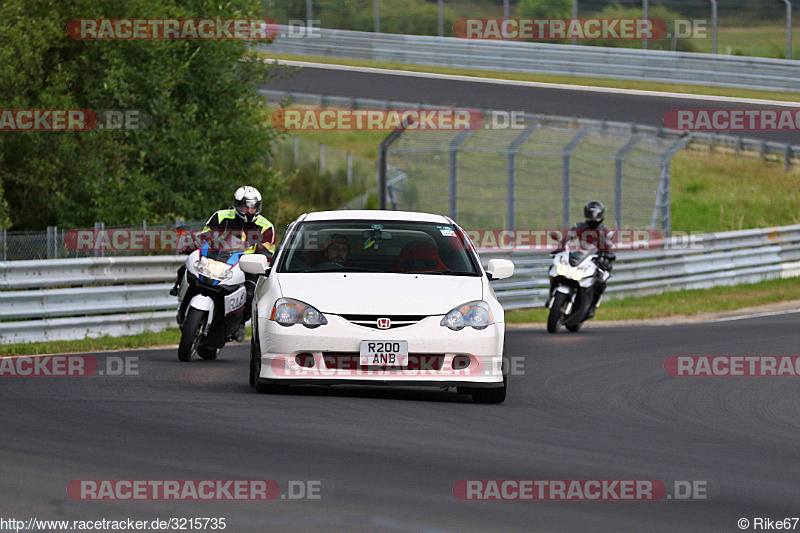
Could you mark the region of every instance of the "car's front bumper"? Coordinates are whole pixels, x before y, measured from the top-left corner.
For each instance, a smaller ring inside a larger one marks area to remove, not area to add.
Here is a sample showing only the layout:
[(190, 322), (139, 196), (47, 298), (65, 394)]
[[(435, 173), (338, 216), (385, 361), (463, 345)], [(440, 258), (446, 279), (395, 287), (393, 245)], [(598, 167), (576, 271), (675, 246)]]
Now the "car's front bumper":
[[(299, 325), (286, 327), (265, 319), (259, 321), (259, 341), (261, 345), (261, 370), (258, 382), (273, 384), (374, 384), (410, 386), (425, 385), (439, 386), (502, 387), (504, 323), (493, 324), (482, 330), (471, 328), (454, 331), (440, 325), (441, 316), (430, 316), (412, 325), (386, 330), (379, 330), (354, 324), (337, 315), (326, 315), (329, 324), (312, 329)], [(405, 368), (362, 367), (359, 362), (360, 343), (365, 340), (384, 341), (408, 341), (409, 359), (414, 363)], [(469, 356), (470, 363), (468, 367), (453, 368), (455, 356)], [(313, 360), (313, 365), (301, 366), (295, 358), (302, 353)]]

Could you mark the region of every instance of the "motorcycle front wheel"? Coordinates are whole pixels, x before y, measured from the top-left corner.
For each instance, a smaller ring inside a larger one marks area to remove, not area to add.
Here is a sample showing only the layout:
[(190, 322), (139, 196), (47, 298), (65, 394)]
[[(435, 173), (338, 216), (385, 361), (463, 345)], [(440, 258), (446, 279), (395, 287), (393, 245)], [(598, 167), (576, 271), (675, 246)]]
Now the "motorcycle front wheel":
[(550, 310), (547, 322), (547, 328), (548, 332), (553, 333), (557, 332), (561, 323), (563, 309), (567, 299), (568, 295), (561, 292), (556, 292)]
[(200, 339), (206, 312), (190, 307), (186, 319), (182, 328), (182, 333), (178, 351), (178, 359), (182, 362), (189, 362), (193, 353), (196, 352)]

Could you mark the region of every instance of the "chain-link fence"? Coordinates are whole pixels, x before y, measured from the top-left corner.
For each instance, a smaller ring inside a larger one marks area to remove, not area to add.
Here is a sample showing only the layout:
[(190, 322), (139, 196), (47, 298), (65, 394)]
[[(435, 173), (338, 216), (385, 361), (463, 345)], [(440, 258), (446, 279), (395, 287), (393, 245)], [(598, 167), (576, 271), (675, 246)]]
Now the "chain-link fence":
[(466, 228), (507, 229), (563, 228), (583, 218), (582, 206), (591, 199), (600, 199), (607, 205), (606, 220), (610, 227), (659, 229), (668, 235), (670, 228), (670, 161), (673, 155), (689, 142), (689, 137), (671, 140), (623, 129), (569, 126), (543, 120), (529, 122), (518, 129), (479, 129), (462, 132), (407, 130), (387, 149), (387, 163), (405, 174), (395, 201), (387, 197), (387, 204), (397, 209), (446, 213)]
[(321, 176), (327, 175), (337, 183), (348, 187), (360, 192), (375, 183), (376, 171), (376, 162), (340, 149), (314, 141), (296, 136), (284, 135), (277, 139), (273, 146), (274, 150), (273, 165), (288, 171), (306, 165), (312, 165)]
[(144, 220), (138, 226), (124, 225), (116, 225), (108, 226), (99, 221), (89, 228), (69, 229), (51, 226), (45, 231), (12, 231), (0, 230), (0, 261), (32, 260), (116, 256), (161, 255), (171, 255), (176, 252), (169, 250), (160, 251), (150, 244), (162, 242), (161, 236), (162, 232), (173, 231), (179, 225), (186, 225), (195, 230), (201, 230), (206, 220), (186, 221), (176, 219), (175, 224), (150, 224)]

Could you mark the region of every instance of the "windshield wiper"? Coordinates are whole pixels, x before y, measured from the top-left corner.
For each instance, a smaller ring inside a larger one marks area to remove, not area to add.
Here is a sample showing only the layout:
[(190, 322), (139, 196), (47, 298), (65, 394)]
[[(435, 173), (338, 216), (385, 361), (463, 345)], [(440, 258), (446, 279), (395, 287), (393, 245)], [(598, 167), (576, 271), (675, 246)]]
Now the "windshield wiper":
[(466, 276), (477, 276), (477, 273), (473, 272), (463, 271), (437, 270), (418, 270), (414, 271), (406, 271), (401, 273), (408, 274), (436, 274), (443, 275)]

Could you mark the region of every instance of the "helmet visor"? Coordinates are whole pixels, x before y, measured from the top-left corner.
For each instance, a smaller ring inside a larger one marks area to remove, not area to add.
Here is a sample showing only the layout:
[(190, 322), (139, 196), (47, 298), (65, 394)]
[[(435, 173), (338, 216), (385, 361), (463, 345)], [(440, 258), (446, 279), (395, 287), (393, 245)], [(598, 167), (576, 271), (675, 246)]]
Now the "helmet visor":
[(236, 207), (239, 212), (244, 215), (253, 215), (259, 213), (260, 209), (260, 201), (253, 199), (245, 199), (240, 202)]

